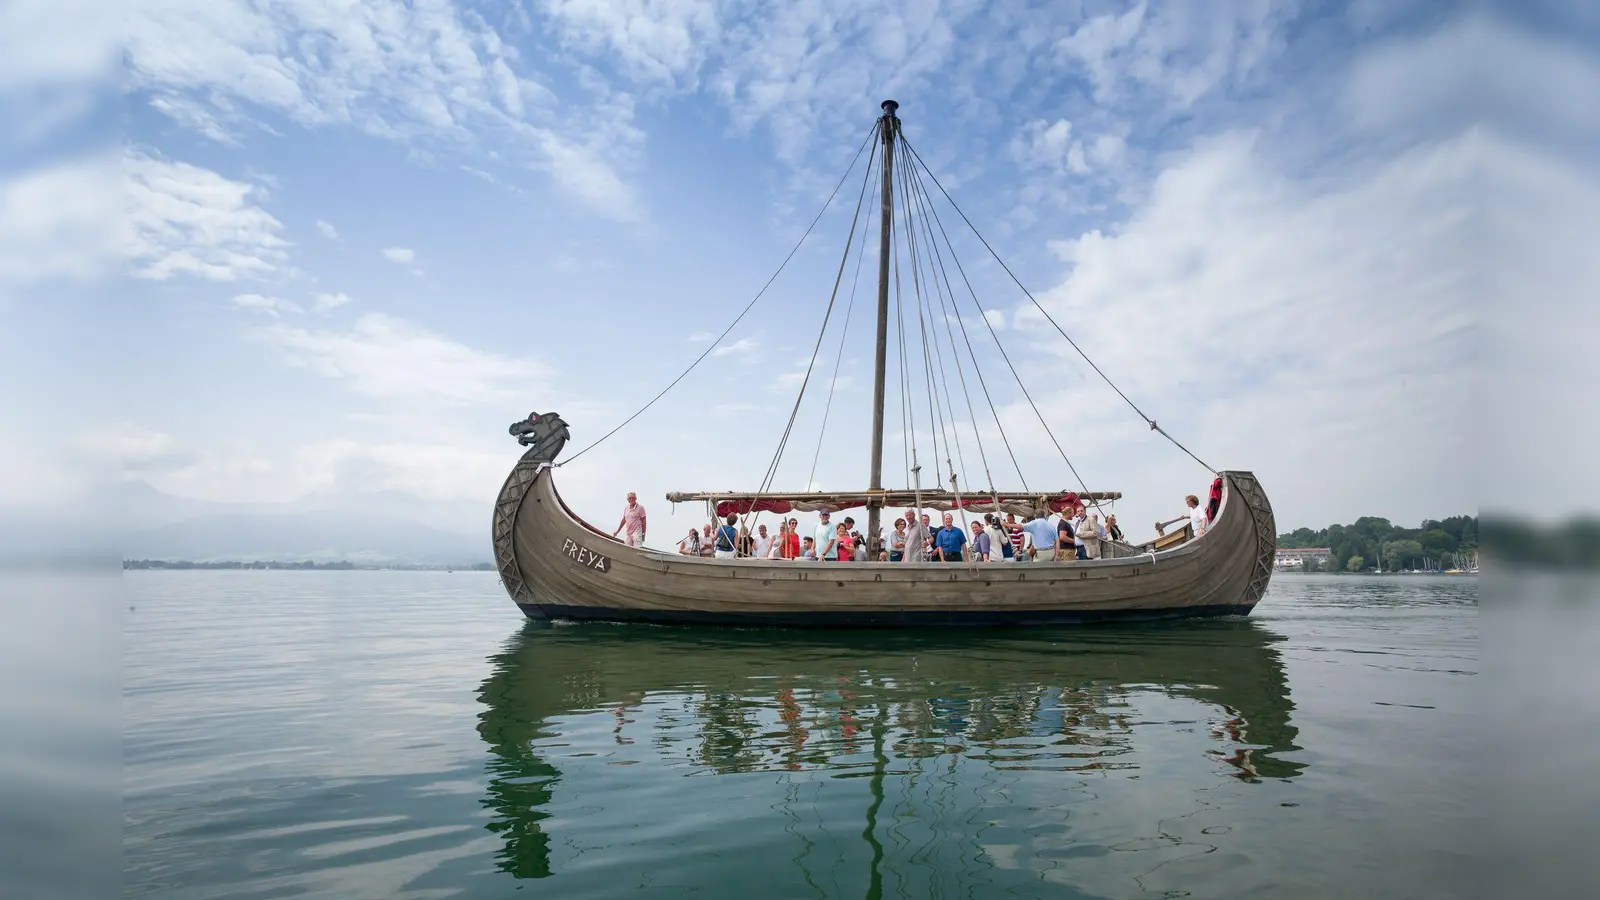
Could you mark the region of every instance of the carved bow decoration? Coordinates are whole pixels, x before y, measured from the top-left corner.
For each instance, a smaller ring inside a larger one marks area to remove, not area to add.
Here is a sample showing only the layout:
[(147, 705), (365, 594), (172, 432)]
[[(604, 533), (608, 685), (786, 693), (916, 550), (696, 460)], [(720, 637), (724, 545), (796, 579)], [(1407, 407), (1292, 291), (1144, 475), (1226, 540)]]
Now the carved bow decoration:
[(557, 413), (549, 412), (541, 414), (533, 411), (527, 418), (513, 423), (509, 428), (510, 435), (516, 437), (519, 444), (529, 448), (522, 457), (522, 461), (552, 463), (570, 438), (569, 426)]

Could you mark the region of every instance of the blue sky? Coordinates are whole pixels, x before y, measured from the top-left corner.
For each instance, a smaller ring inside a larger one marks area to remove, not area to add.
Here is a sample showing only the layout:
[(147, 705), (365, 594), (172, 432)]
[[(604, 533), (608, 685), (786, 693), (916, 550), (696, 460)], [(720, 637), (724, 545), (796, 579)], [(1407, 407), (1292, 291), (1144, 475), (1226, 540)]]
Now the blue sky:
[[(0, 209), (7, 379), (47, 387), (7, 397), (12, 502), (48, 504), (109, 478), (140, 478), (171, 494), (212, 500), (356, 502), (360, 490), (400, 490), (426, 501), (490, 502), (517, 451), (504, 428), (531, 409), (562, 411), (580, 448), (638, 407), (697, 355), (766, 280), (820, 206), (889, 96), (900, 102), (905, 134), (1034, 294), (1143, 408), (1213, 465), (1256, 470), (1289, 528), (1383, 514), (1405, 523), (1477, 509), (1484, 453), (1515, 456), (1518, 442), (1483, 436), (1476, 412), (1500, 387), (1478, 383), (1484, 187), (1539, 198), (1527, 215), (1542, 231), (1510, 230), (1488, 248), (1527, 261), (1518, 241), (1554, 248), (1537, 298), (1558, 317), (1578, 314), (1583, 278), (1556, 278), (1592, 195), (1596, 21), (1577, 4), (1521, 4), (1511, 16), (1474, 7), (1396, 2), (1227, 4), (894, 2), (300, 0), (145, 0), (118, 36), (101, 3), (17, 3), (0, 80), (20, 129), (10, 140)], [(853, 178), (783, 277), (719, 352), (660, 405), (560, 476), (569, 503), (608, 528), (625, 490), (636, 489), (656, 516), (655, 543), (675, 538), (700, 512), (663, 503), (665, 490), (754, 488), (771, 456), (819, 324), (859, 183)], [(1151, 434), (1037, 316), (969, 234), (955, 244), (1004, 340), (1090, 487), (1128, 491), (1126, 522), (1175, 514), (1179, 497), (1206, 488), (1206, 472)], [(816, 480), (825, 489), (866, 485), (872, 263), (868, 261)], [(979, 352), (1031, 486), (1073, 483), (995, 354)], [(777, 486), (804, 486), (822, 404), (808, 398)], [(1546, 447), (1575, 437), (1530, 418), (1517, 427)], [(890, 481), (903, 481), (899, 429), (889, 440)], [(1557, 480), (1541, 506), (1574, 508)]]

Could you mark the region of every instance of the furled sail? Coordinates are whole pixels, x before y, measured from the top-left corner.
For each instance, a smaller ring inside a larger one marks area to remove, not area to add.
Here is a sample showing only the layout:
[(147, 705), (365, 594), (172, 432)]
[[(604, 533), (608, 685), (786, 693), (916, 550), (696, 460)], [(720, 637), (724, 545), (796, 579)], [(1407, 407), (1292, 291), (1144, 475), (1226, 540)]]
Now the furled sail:
[(887, 490), (883, 491), (794, 493), (706, 492), (669, 492), (665, 498), (672, 503), (701, 501), (715, 504), (716, 516), (762, 512), (776, 513), (833, 511), (865, 507), (874, 503), (890, 509), (913, 507), (943, 511), (961, 509), (976, 512), (995, 512), (1030, 515), (1042, 508), (1058, 513), (1082, 503), (1093, 503), (1121, 499), (1121, 492), (1109, 491), (1039, 493), (1035, 492), (1000, 492), (996, 494), (962, 494), (959, 498), (953, 492), (934, 490)]

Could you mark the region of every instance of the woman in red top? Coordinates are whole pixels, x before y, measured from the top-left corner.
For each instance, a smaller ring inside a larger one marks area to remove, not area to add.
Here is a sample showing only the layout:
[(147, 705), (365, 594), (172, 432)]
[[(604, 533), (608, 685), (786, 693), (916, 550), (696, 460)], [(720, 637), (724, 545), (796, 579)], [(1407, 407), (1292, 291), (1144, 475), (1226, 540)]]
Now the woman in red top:
[(843, 522), (836, 529), (837, 536), (836, 545), (836, 561), (854, 561), (854, 540)]
[(800, 539), (797, 528), (797, 520), (790, 519), (784, 526), (784, 532), (781, 537), (781, 547), (780, 554), (783, 559), (792, 560), (797, 559), (800, 554)]

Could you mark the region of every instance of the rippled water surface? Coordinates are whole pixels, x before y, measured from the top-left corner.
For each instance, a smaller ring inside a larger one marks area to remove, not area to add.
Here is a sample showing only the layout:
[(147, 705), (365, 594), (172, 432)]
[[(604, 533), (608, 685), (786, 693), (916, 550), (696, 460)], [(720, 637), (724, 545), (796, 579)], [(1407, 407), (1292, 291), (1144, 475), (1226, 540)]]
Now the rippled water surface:
[(1476, 579), (1281, 576), (1250, 619), (1057, 629), (829, 633), (526, 625), (490, 573), (128, 572), (124, 640), (124, 895), (168, 897), (621, 897), (1450, 897), (1467, 893), (1474, 874), (1473, 743), (1478, 659)]

